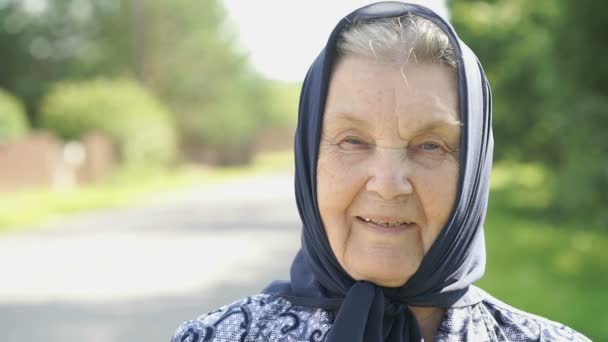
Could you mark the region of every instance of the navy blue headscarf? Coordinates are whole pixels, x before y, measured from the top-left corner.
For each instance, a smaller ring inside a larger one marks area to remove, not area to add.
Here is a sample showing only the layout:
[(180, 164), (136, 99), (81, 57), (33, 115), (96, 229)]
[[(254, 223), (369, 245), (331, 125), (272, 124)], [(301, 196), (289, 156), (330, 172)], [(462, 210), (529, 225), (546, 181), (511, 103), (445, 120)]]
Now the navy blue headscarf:
[[(332, 342), (421, 341), (421, 331), (408, 306), (436, 307), (445, 308), (475, 304), (478, 300), (469, 289), (471, 284), (482, 277), (485, 269), (485, 246), (483, 228), (488, 197), (493, 145), (491, 126), (491, 96), (487, 79), (475, 55), (458, 37), (448, 22), (426, 7), (398, 2), (380, 2), (359, 9), (344, 17), (333, 30), (325, 47), (310, 67), (305, 79), (300, 98), (298, 123), (295, 139), (295, 158), (296, 162), (295, 185), (297, 205), (303, 225), (302, 247), (291, 265), (291, 282), (273, 282), (263, 292), (279, 294), (297, 305), (321, 308), (338, 313), (326, 339)], [(457, 59), (460, 120), (463, 124), (461, 138), (459, 193), (448, 222), (424, 257), (418, 270), (404, 285), (398, 288), (381, 287), (366, 281), (356, 281), (346, 273), (333, 253), (328, 241), (318, 208), (316, 188), (316, 169), (325, 103), (332, 69), (337, 56), (336, 46), (342, 30), (357, 22), (402, 16), (408, 13), (426, 18), (436, 24), (449, 38)]]

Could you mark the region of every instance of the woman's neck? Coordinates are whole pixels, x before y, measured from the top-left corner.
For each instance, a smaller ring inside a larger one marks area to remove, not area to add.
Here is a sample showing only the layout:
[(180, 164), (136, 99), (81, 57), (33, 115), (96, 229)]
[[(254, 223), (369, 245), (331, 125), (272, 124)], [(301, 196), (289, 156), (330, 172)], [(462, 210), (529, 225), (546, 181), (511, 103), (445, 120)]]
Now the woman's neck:
[(418, 323), (422, 333), (425, 342), (431, 342), (433, 341), (441, 323), (446, 309), (431, 307), (419, 307), (409, 306), (410, 311), (412, 312), (416, 319)]

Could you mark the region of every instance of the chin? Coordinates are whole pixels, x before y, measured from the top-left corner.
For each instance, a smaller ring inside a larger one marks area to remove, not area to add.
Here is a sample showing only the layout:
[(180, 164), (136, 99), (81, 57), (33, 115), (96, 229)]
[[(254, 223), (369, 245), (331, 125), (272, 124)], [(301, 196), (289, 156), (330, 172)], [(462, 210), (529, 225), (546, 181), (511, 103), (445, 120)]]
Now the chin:
[(408, 278), (402, 279), (374, 279), (368, 280), (371, 282), (379, 286), (391, 288), (398, 288), (402, 286), (408, 281), (411, 276), (406, 277)]
[(420, 266), (420, 260), (400, 260), (395, 263), (396, 259), (386, 260), (375, 260), (371, 263), (370, 260), (359, 260), (345, 263), (345, 270), (356, 280), (365, 280), (380, 286), (389, 287), (400, 287), (407, 282)]

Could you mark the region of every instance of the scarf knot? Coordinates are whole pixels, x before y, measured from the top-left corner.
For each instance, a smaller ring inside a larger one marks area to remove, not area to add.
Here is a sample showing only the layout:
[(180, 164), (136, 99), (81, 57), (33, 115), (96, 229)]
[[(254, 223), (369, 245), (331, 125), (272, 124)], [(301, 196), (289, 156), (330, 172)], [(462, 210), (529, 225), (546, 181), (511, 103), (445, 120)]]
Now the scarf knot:
[(401, 314), (405, 311), (406, 307), (404, 304), (385, 298), (384, 313), (385, 317), (393, 317), (397, 316)]

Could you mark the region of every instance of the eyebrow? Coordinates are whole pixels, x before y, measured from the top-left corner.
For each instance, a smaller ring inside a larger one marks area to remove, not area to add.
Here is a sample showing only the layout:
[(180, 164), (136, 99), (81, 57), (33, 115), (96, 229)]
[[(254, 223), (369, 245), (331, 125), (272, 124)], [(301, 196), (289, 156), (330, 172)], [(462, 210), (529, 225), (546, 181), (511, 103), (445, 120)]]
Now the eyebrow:
[[(428, 131), (439, 128), (447, 126), (448, 127), (460, 127), (463, 125), (461, 121), (450, 116), (438, 116), (425, 121), (422, 125), (415, 130), (420, 131)], [(334, 121), (347, 121), (355, 124), (360, 126), (369, 127), (373, 124), (368, 120), (364, 118), (359, 117), (347, 112), (340, 112), (332, 115), (330, 123)]]
[(445, 127), (456, 127), (460, 128), (463, 125), (461, 121), (452, 117), (447, 117), (443, 116), (441, 117), (437, 117), (433, 118), (428, 121), (424, 122), (421, 126), (416, 129), (419, 131), (430, 131), (434, 129)]
[(355, 116), (353, 114), (345, 112), (339, 112), (334, 114), (333, 114), (331, 118), (330, 117), (330, 122), (337, 121), (348, 121), (356, 124), (360, 126), (371, 126), (372, 124), (369, 120)]

